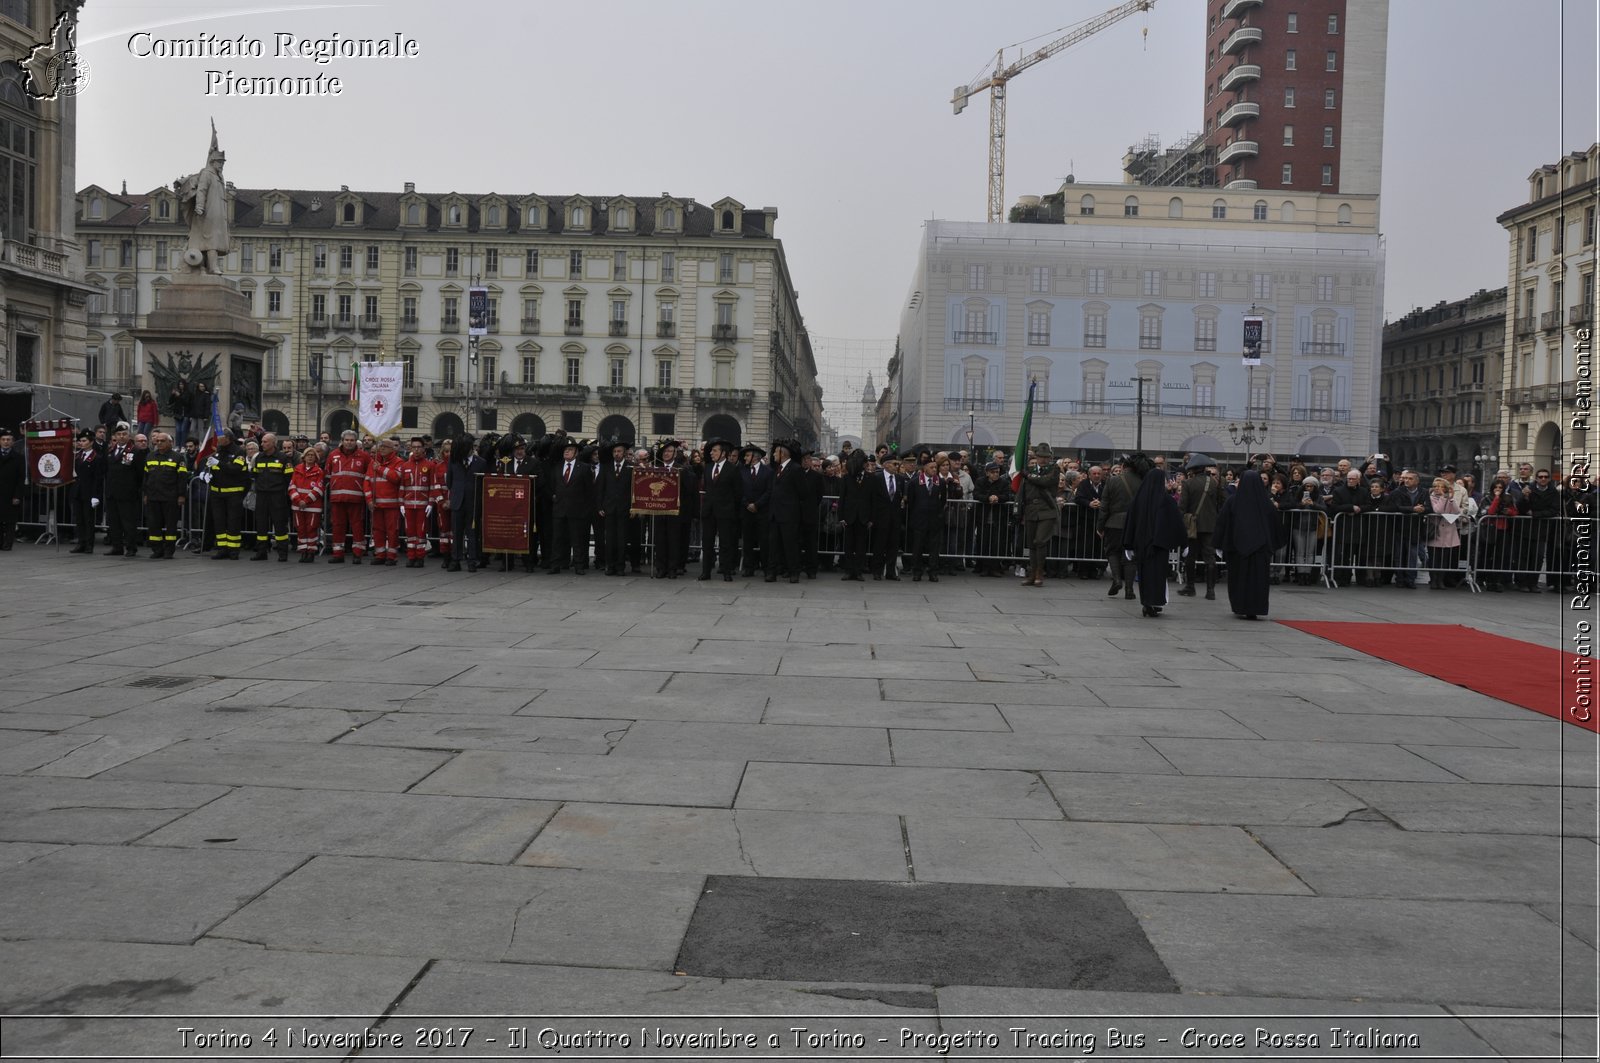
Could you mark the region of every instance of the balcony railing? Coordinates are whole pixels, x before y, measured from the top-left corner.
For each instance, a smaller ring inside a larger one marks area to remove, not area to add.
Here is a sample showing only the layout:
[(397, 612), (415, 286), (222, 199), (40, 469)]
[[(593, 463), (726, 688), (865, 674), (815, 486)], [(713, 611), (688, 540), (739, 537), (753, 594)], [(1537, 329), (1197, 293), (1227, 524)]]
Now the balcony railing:
[(628, 334), (628, 323), (624, 320), (611, 320), (608, 324), (608, 335), (612, 337), (626, 337)]
[(691, 398), (698, 406), (716, 406), (748, 408), (754, 404), (756, 392), (752, 389), (696, 388), (691, 390)]
[(676, 407), (680, 402), (683, 392), (681, 388), (671, 387), (648, 387), (644, 389), (646, 400), (653, 405)]
[(506, 383), (502, 389), (509, 395), (521, 396), (549, 402), (584, 402), (589, 392), (589, 385), (570, 384)]
[(358, 325), (360, 331), (364, 333), (378, 332), (381, 328), (381, 317), (378, 315), (362, 315), (359, 320)]
[(584, 331), (584, 324), (582, 318), (567, 318), (564, 324), (564, 334), (570, 336), (581, 336)]
[(1238, 18), (1249, 9), (1260, 5), (1263, 0), (1229, 0), (1224, 5), (1220, 15), (1223, 20)]
[(658, 321), (656, 332), (658, 338), (675, 338), (676, 332), (676, 326), (674, 321)]
[(354, 315), (335, 315), (331, 320), (331, 328), (335, 331), (354, 331), (356, 327), (356, 319)]
[(944, 408), (948, 411), (999, 411), (1004, 409), (1004, 399), (981, 399), (946, 397), (944, 401)]
[(1048, 346), (1050, 343), (1050, 334), (1047, 332), (1029, 332), (1027, 335), (1027, 344), (1033, 346)]
[(1259, 152), (1259, 143), (1254, 140), (1236, 140), (1221, 149), (1217, 157), (1218, 164), (1224, 164), (1236, 159), (1255, 157)]
[(1238, 64), (1231, 68), (1224, 76), (1218, 87), (1218, 91), (1229, 91), (1241, 84), (1259, 79), (1261, 75), (1261, 66), (1254, 64)]
[(126, 310), (118, 310), (115, 315), (115, 319), (118, 326), (132, 326), (136, 324), (136, 313)]
[(465, 392), (460, 383), (433, 383), (430, 387), (430, 393), (435, 398), (460, 398)]
[(712, 328), (712, 340), (722, 342), (731, 342), (737, 340), (737, 326), (730, 324), (714, 324)]
[(306, 317), (306, 325), (308, 330), (314, 334), (318, 334), (325, 333), (329, 326), (328, 317), (324, 314), (308, 314)]
[(439, 331), (442, 333), (458, 333), (460, 330), (460, 317), (457, 315), (448, 315), (441, 318)]
[(1255, 102), (1241, 101), (1228, 108), (1218, 120), (1218, 124), (1223, 127), (1227, 127), (1242, 121), (1259, 117), (1260, 111), (1260, 104)]
[(609, 405), (628, 405), (633, 403), (637, 392), (636, 388), (629, 386), (601, 386), (596, 389), (600, 402)]
[(420, 328), (420, 322), (418, 317), (414, 316), (403, 316), (400, 320), (399, 327), (399, 331), (404, 333), (409, 332), (417, 332)]
[(494, 334), (500, 332), (500, 320), (498, 316), (492, 314), (488, 316), (486, 326), (488, 332)]
[(1531, 316), (1516, 319), (1514, 329), (1516, 335), (1520, 336), (1532, 334), (1536, 329), (1536, 324), (1535, 319)]
[(1221, 48), (1221, 54), (1230, 55), (1248, 45), (1259, 43), (1263, 40), (1264, 33), (1260, 27), (1240, 27), (1227, 37)]
[(1557, 309), (1541, 313), (1540, 322), (1541, 329), (1548, 331), (1562, 329), (1562, 315), (1560, 309)]
[(1589, 323), (1591, 319), (1592, 312), (1590, 307), (1585, 305), (1578, 305), (1570, 308), (1568, 319), (1570, 325), (1581, 325)]
[(1341, 357), (1345, 354), (1345, 344), (1341, 342), (1323, 341), (1309, 341), (1301, 343), (1301, 355), (1307, 355)]
[(1333, 423), (1351, 423), (1351, 411), (1347, 409), (1301, 408), (1291, 408), (1290, 414), (1292, 421), (1326, 422)]
[(953, 342), (960, 344), (995, 344), (998, 340), (998, 332), (990, 331), (955, 331), (953, 335)]
[(536, 335), (540, 334), (541, 323), (540, 319), (536, 317), (532, 318), (525, 317), (521, 319), (521, 334), (528, 335)]
[(34, 245), (6, 240), (3, 249), (3, 261), (7, 264), (35, 272), (65, 277), (67, 273), (66, 256)]

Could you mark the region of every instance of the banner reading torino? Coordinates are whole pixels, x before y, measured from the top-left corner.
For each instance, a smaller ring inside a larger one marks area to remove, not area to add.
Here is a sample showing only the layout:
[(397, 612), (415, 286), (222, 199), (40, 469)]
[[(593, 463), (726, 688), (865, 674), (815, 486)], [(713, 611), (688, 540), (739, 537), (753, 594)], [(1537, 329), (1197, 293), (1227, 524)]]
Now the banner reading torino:
[(680, 502), (679, 493), (680, 479), (679, 470), (635, 468), (633, 472), (630, 516), (678, 516)]
[(400, 424), (402, 417), (402, 404), (404, 377), (404, 364), (399, 362), (361, 362), (359, 366), (359, 386), (358, 413), (361, 430), (376, 436), (387, 435)]

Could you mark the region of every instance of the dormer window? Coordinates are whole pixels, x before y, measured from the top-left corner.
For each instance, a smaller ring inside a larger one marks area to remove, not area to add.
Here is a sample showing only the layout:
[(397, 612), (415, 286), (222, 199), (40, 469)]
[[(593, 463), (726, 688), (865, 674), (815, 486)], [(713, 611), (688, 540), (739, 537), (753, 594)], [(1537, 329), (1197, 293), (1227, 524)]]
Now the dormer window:
[(448, 209), (447, 216), (448, 224), (454, 226), (458, 226), (462, 224), (463, 213), (459, 204), (451, 204)]
[(571, 210), (571, 224), (574, 228), (581, 227), (585, 224), (585, 209), (581, 206), (574, 206)]
[(161, 198), (158, 202), (157, 207), (157, 218), (164, 220), (171, 219), (171, 201), (165, 198)]
[(667, 207), (662, 212), (663, 229), (676, 229), (678, 226), (678, 217), (676, 209), (672, 207)]
[(625, 229), (629, 227), (630, 221), (630, 213), (627, 208), (623, 207), (613, 211), (612, 220), (612, 228)]
[(490, 206), (487, 210), (486, 217), (487, 225), (498, 228), (501, 224), (501, 214), (499, 206)]
[(414, 202), (409, 204), (406, 209), (406, 222), (410, 225), (417, 225), (421, 223), (420, 208), (420, 204)]
[(530, 205), (527, 209), (527, 224), (531, 227), (536, 227), (540, 226), (541, 211), (538, 205)]
[(735, 224), (735, 216), (733, 210), (724, 210), (721, 214), (720, 228), (724, 231), (733, 231)]
[(104, 216), (104, 201), (98, 197), (93, 197), (89, 202), (89, 217), (92, 219), (102, 219)]
[[(356, 220), (356, 207), (354, 203), (348, 202), (344, 204), (342, 214), (342, 220), (347, 223), (354, 223)], [(275, 204), (273, 221), (277, 221), (281, 220), (280, 214), (281, 208), (281, 204)]]

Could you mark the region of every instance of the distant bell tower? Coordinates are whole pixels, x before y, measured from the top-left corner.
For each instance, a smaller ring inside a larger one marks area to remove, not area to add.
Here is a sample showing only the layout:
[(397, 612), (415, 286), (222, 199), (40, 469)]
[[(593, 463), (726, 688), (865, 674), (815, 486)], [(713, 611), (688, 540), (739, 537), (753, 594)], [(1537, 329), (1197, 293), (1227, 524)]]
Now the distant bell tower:
[(862, 396), (862, 418), (861, 437), (864, 445), (870, 450), (876, 445), (876, 423), (878, 395), (870, 369)]

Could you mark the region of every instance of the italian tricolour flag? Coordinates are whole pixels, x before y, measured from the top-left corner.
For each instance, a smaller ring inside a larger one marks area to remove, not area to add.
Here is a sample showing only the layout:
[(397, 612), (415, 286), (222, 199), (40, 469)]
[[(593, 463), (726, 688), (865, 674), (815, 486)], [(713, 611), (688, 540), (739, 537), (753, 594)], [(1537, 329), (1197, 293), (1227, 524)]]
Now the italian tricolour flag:
[(1014, 493), (1020, 489), (1023, 473), (1027, 463), (1027, 452), (1030, 442), (1031, 417), (1034, 405), (1037, 380), (1030, 380), (1024, 411), (1021, 421), (1017, 443), (1011, 455), (1010, 468), (1010, 480)]

